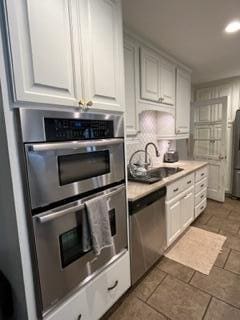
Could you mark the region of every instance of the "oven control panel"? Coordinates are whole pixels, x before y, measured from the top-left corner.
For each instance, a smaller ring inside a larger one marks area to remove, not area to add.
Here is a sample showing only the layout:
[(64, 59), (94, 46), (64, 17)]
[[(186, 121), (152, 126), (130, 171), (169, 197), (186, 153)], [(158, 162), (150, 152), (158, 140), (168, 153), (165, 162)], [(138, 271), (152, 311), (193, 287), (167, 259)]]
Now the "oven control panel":
[(44, 118), (45, 129), (46, 141), (60, 141), (79, 140), (102, 139), (109, 138), (113, 138), (114, 134), (113, 121), (107, 120), (96, 120), (74, 119), (64, 119), (60, 118), (56, 119), (52, 118)]

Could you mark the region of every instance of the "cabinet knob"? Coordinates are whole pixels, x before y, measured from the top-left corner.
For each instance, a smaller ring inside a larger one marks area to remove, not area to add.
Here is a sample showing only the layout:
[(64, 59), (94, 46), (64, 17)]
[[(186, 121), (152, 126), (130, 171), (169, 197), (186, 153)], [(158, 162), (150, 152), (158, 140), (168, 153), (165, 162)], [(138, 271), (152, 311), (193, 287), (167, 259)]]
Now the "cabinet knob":
[(82, 317), (82, 315), (80, 314), (77, 319), (78, 320), (80, 320)]
[(80, 99), (78, 103), (80, 107), (84, 106), (85, 104), (85, 103), (84, 99), (81, 99), (81, 101)]
[(161, 97), (157, 100), (161, 103), (163, 100), (163, 98)]
[(93, 101), (91, 100), (89, 100), (86, 105), (89, 106), (87, 107), (93, 106)]

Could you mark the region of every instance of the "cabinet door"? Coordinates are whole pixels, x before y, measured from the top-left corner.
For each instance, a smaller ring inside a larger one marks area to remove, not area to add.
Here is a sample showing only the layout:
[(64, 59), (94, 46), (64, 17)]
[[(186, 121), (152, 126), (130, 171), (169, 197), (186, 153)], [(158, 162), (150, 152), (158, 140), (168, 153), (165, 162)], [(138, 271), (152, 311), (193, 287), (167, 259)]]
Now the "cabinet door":
[(79, 46), (73, 30), (77, 20), (74, 8), (69, 4), (73, 1), (65, 0), (52, 0), (51, 2), (34, 0), (19, 0), (17, 1), (6, 1), (6, 9), (8, 25), (8, 32), (11, 54), (11, 65), (13, 81), (14, 101), (30, 102), (71, 106), (77, 106), (82, 94), (81, 90), (80, 71), (76, 74), (74, 69), (79, 68)]
[(165, 60), (161, 59), (160, 68), (160, 89), (162, 101), (163, 104), (174, 105), (175, 105), (175, 66)]
[(184, 229), (191, 224), (191, 223), (194, 219), (194, 188), (191, 188), (187, 194), (182, 198), (181, 203), (181, 223), (182, 229)]
[(89, 315), (91, 320), (97, 320), (101, 318), (104, 314), (124, 293), (130, 286), (130, 266), (129, 253), (127, 252), (120, 258), (112, 264), (106, 269), (102, 272), (87, 286), (86, 291), (87, 303), (89, 310)]
[(124, 45), (124, 51), (125, 73), (125, 99), (126, 117), (126, 121), (127, 135), (136, 135), (138, 131), (138, 117), (136, 101), (136, 95), (137, 85), (139, 85), (139, 81), (138, 76), (139, 68), (138, 61), (139, 63), (138, 54), (138, 47), (133, 43), (129, 41), (125, 40)]
[(81, 36), (83, 40), (84, 52), (83, 64), (85, 68), (84, 73), (85, 96), (86, 102), (92, 102), (94, 108), (107, 110), (124, 111), (124, 77), (123, 72), (124, 68), (123, 63), (123, 47), (121, 1), (117, 0), (82, 0), (79, 11), (81, 18)]
[(152, 51), (148, 49), (144, 48), (141, 48), (141, 97), (142, 99), (151, 100), (157, 102), (159, 102), (160, 94), (160, 61), (159, 56)]
[(190, 112), (191, 90), (191, 79), (189, 74), (188, 73), (178, 69), (176, 79), (177, 83), (176, 90), (176, 133), (178, 134), (185, 133), (189, 133), (190, 127)]
[(167, 245), (169, 246), (179, 235), (181, 231), (181, 201), (179, 200), (175, 201), (172, 201), (166, 204), (166, 208), (167, 216), (166, 215), (167, 221)]
[(52, 312), (50, 312), (45, 318), (44, 316), (44, 320), (81, 320), (91, 320), (90, 316), (89, 315), (86, 296), (85, 288), (83, 288), (63, 303), (57, 309)]

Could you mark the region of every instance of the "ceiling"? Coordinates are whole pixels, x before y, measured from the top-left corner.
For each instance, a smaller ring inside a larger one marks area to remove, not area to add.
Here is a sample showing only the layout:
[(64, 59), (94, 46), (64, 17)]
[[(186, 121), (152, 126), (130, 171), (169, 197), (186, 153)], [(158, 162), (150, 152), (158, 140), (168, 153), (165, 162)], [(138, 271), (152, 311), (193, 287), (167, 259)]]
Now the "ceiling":
[(130, 30), (134, 31), (148, 39), (160, 48), (190, 67), (193, 71), (192, 78), (194, 83), (201, 83), (236, 76), (240, 76), (240, 32), (233, 34), (227, 34), (223, 31), (225, 27), (231, 20), (240, 19), (240, 0), (123, 0), (123, 14), (124, 22)]

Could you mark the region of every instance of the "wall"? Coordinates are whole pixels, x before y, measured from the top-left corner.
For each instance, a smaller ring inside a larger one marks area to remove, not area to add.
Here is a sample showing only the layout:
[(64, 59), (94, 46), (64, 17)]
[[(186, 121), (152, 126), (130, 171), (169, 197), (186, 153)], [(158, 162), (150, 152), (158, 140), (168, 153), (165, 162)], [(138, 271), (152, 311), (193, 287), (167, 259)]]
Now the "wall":
[[(161, 113), (154, 111), (145, 111), (140, 114), (139, 123), (139, 128), (140, 132), (133, 138), (128, 137), (127, 142), (127, 157), (128, 161), (133, 153), (137, 150), (146, 148), (144, 147), (148, 142), (152, 142), (157, 145), (160, 152), (160, 157), (158, 158), (156, 157), (154, 148), (149, 146), (149, 153), (151, 157), (154, 165), (160, 162), (163, 162), (163, 158), (164, 154), (168, 149), (169, 145), (169, 140), (157, 140), (158, 132), (158, 119)], [(145, 154), (137, 154), (135, 159), (139, 159), (143, 160)], [(175, 148), (175, 141), (171, 141), (170, 144), (172, 148)]]
[(1, 180), (0, 187), (0, 211), (1, 215), (0, 230), (1, 237), (0, 246), (0, 269), (8, 279), (11, 285), (13, 291), (14, 305), (15, 308), (14, 319), (26, 319), (27, 315), (24, 289), (22, 268), (19, 244), (19, 239), (17, 231), (16, 233), (17, 227), (15, 209), (13, 201), (13, 193), (11, 176), (7, 144), (5, 123), (3, 114), (2, 101), (0, 101), (0, 156), (1, 160), (0, 173)]
[(4, 30), (4, 20), (3, 15), (2, 2), (0, 2), (0, 86), (2, 90), (0, 108), (0, 157), (1, 161), (0, 172), (1, 181), (0, 198), (0, 212), (1, 216), (0, 225), (0, 233), (1, 237), (0, 246), (0, 267), (4, 272), (8, 278), (14, 290), (14, 298), (16, 310), (15, 319), (20, 320), (37, 320), (35, 301), (34, 283), (33, 282), (29, 243), (27, 228), (26, 215), (23, 190), (17, 141), (17, 130), (15, 120), (15, 113), (12, 108), (12, 103), (9, 83), (10, 83), (8, 66), (7, 61), (6, 42)]

